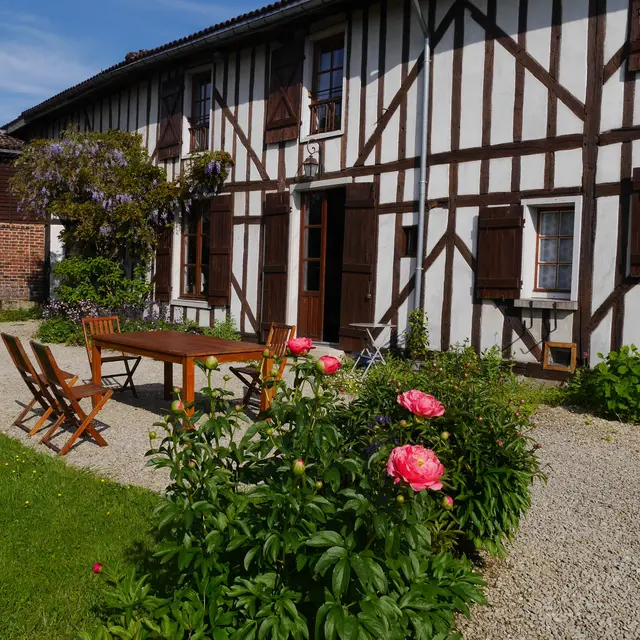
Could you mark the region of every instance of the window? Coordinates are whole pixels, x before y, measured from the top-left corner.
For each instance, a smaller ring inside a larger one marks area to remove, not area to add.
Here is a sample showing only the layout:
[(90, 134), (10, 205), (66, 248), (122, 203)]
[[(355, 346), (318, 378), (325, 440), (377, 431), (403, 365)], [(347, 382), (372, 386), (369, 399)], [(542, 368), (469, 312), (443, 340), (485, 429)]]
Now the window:
[(333, 36), (316, 42), (314, 49), (311, 97), (311, 134), (319, 134), (340, 130), (342, 126), (342, 105), (344, 62), (344, 33)]
[(211, 77), (210, 72), (192, 76), (192, 97), (190, 123), (190, 152), (197, 152), (207, 150), (209, 146), (209, 136), (210, 114), (212, 90)]
[(418, 227), (414, 225), (415, 226), (403, 227), (403, 244), (402, 257), (408, 257), (415, 258), (417, 255)]
[(209, 200), (193, 203), (190, 211), (183, 216), (181, 240), (181, 296), (198, 298), (207, 296), (207, 285), (209, 254), (209, 241), (210, 225)]
[(572, 272), (574, 241), (574, 218), (575, 214), (573, 209), (554, 209), (540, 209), (538, 213), (536, 270), (535, 279), (535, 291), (571, 292)]

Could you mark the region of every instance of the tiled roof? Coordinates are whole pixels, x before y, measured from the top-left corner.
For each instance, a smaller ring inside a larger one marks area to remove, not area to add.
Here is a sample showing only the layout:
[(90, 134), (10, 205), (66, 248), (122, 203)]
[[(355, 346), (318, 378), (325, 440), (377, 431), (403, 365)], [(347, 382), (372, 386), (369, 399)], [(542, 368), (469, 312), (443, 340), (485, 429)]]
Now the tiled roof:
[(228, 30), (233, 27), (249, 27), (256, 30), (265, 25), (265, 19), (271, 14), (277, 14), (282, 10), (293, 5), (299, 5), (303, 11), (307, 6), (316, 6), (324, 4), (330, 4), (336, 0), (281, 0), (248, 13), (236, 17), (152, 49), (143, 49), (137, 52), (128, 53), (124, 60), (106, 69), (82, 82), (67, 89), (23, 112), (15, 122), (22, 119), (26, 122), (49, 108), (55, 108), (58, 104), (74, 98), (92, 87), (106, 83), (111, 75), (117, 71), (128, 71), (126, 67), (135, 65), (162, 52), (170, 56), (173, 50), (187, 45), (198, 46), (198, 41)]
[(11, 136), (7, 135), (4, 131), (0, 130), (0, 154), (3, 150), (16, 151), (21, 149), (24, 143), (20, 140)]

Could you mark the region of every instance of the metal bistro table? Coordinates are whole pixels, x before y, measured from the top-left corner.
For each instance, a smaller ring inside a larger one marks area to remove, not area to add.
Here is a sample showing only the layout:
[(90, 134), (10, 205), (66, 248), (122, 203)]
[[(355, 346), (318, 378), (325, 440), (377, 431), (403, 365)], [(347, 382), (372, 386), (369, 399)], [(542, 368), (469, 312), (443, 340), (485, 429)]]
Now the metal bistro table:
[[(194, 362), (213, 355), (222, 363), (227, 362), (262, 360), (265, 347), (259, 344), (214, 338), (193, 334), (171, 331), (152, 331), (148, 332), (130, 332), (96, 335), (92, 337), (92, 368), (93, 382), (101, 383), (102, 348), (111, 349), (150, 358), (164, 362), (164, 391), (165, 399), (171, 399), (173, 392), (173, 363), (181, 364), (183, 369), (182, 398), (186, 405), (193, 403), (195, 396), (194, 382), (195, 376)], [(270, 372), (273, 362), (271, 358), (264, 358), (262, 368), (263, 376)], [(268, 392), (264, 389), (261, 398), (261, 408), (265, 409), (269, 405), (270, 399)]]
[(351, 323), (349, 326), (363, 333), (363, 338), (365, 345), (358, 355), (351, 371), (355, 370), (361, 360), (369, 360), (363, 375), (366, 375), (371, 366), (376, 362), (381, 362), (387, 364), (381, 352), (381, 347), (376, 345), (376, 341), (371, 332), (377, 329), (392, 329), (397, 325), (374, 323)]

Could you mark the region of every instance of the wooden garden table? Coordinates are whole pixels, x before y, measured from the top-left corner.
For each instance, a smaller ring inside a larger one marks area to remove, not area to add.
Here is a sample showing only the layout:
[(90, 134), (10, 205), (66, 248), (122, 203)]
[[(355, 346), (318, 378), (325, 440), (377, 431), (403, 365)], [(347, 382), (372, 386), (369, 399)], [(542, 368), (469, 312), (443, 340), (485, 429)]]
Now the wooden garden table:
[[(265, 347), (254, 343), (235, 341), (173, 331), (151, 331), (147, 332), (127, 332), (92, 336), (92, 374), (94, 383), (101, 384), (102, 348), (143, 356), (164, 362), (164, 399), (171, 399), (173, 395), (173, 363), (181, 364), (183, 377), (182, 390), (182, 399), (186, 406), (193, 402), (195, 397), (194, 381), (195, 375), (194, 361), (198, 360), (202, 361), (212, 354), (220, 363), (255, 360), (262, 360)], [(263, 375), (270, 373), (273, 362), (270, 358), (264, 358), (262, 371)], [(263, 389), (261, 397), (261, 409), (267, 408), (270, 403), (269, 394)]]

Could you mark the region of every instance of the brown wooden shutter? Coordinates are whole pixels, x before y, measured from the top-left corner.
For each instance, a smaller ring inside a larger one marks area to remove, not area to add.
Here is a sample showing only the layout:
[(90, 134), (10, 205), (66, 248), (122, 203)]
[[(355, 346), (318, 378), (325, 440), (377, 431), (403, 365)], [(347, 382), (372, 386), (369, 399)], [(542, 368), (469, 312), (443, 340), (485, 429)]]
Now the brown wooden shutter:
[(304, 54), (304, 43), (294, 43), (289, 45), (285, 45), (272, 52), (271, 56), (270, 79), (270, 86), (267, 107), (265, 130), (265, 144), (297, 139), (299, 131), (302, 81)]
[(182, 127), (183, 91), (184, 79), (182, 75), (163, 81), (160, 92), (160, 105), (159, 128), (157, 151), (157, 158), (161, 160), (180, 156), (182, 136)]
[(631, 221), (630, 250), (630, 275), (633, 277), (640, 277), (640, 169), (636, 168), (633, 173), (633, 191), (631, 195)]
[(208, 303), (213, 306), (230, 306), (232, 262), (233, 228), (232, 195), (218, 195), (211, 199), (210, 210), (211, 214), (210, 223), (209, 256)]
[(173, 227), (167, 226), (160, 231), (156, 251), (156, 261), (154, 278), (155, 286), (155, 300), (162, 302), (170, 302), (171, 298), (172, 288), (171, 284), (172, 278), (172, 256), (173, 234)]
[(640, 71), (640, 0), (629, 0), (630, 22), (629, 45), (630, 48), (628, 60), (628, 70), (632, 72)]
[(361, 333), (349, 325), (352, 323), (373, 323), (374, 306), (373, 301), (374, 277), (377, 249), (377, 233), (376, 192), (374, 183), (354, 183), (346, 185), (345, 218), (342, 273), (342, 295), (340, 315), (340, 347), (346, 351), (353, 351), (361, 348)]
[(523, 207), (518, 204), (504, 207), (480, 208), (478, 230), (476, 292), (478, 298), (503, 299), (516, 299), (520, 297), (521, 283), (523, 228)]
[(289, 229), (290, 209), (289, 203), (290, 197), (289, 191), (266, 194), (263, 213), (263, 263), (262, 268), (263, 288), (260, 325), (261, 340), (265, 341), (272, 322), (286, 322), (286, 313), (288, 270)]
[(18, 203), (18, 199), (12, 192), (10, 182), (15, 173), (14, 167), (9, 164), (0, 164), (0, 222), (18, 224), (16, 223), (29, 224), (46, 224), (46, 220), (44, 216), (39, 216), (34, 212), (18, 212), (17, 207)]

